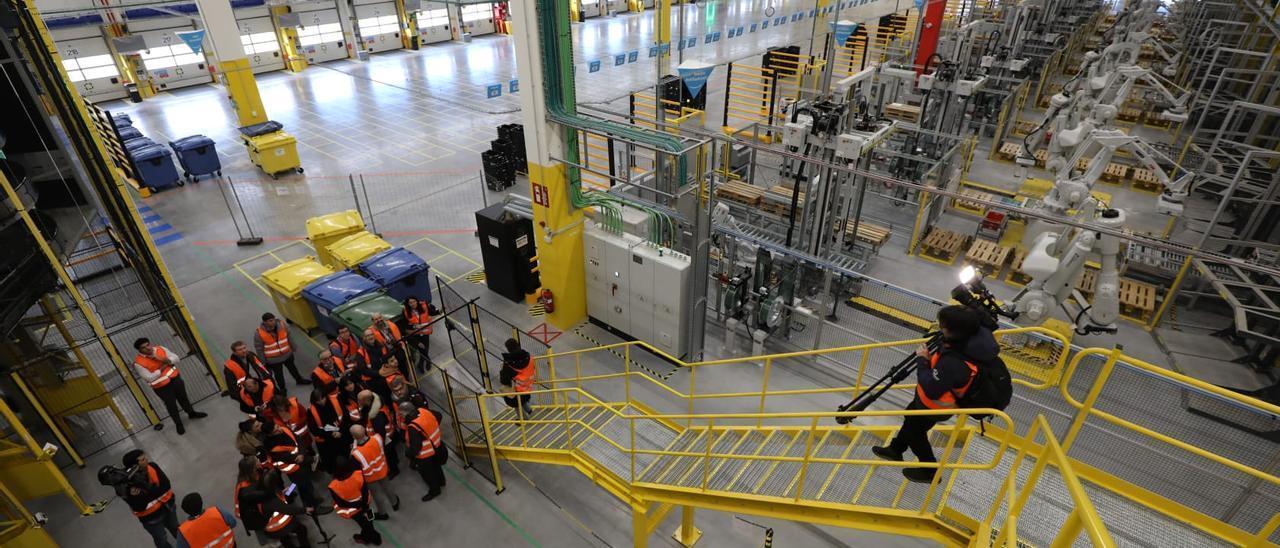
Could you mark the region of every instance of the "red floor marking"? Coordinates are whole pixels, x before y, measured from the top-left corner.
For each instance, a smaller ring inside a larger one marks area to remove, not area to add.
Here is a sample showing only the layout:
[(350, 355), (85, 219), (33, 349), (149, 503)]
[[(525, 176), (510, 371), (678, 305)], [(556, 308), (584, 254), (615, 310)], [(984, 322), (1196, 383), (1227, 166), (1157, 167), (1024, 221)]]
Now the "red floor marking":
[(563, 332), (553, 329), (548, 323), (545, 322), (527, 332), (547, 345), (550, 346), (553, 341), (563, 334)]
[[(383, 233), (383, 237), (403, 237), (456, 234), (467, 234), (472, 233), (476, 230), (472, 228), (457, 228), (455, 229), (442, 229), (426, 230), (404, 231), (392, 231)], [(237, 240), (204, 240), (202, 241), (191, 242), (191, 245), (202, 246), (213, 246), (236, 245)], [(284, 241), (293, 241), (306, 240), (306, 236), (270, 236), (262, 238), (267, 242)]]

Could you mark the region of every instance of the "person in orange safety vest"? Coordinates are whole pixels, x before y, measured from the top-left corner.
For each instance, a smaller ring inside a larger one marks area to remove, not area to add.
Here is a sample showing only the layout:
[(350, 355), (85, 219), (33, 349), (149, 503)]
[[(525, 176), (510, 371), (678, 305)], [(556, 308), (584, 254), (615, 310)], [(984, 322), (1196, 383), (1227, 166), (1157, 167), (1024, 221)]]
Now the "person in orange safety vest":
[(448, 451), (442, 440), (442, 432), (439, 422), (443, 416), (431, 410), (417, 407), (413, 402), (405, 401), (399, 404), (399, 411), (405, 423), (406, 454), (410, 460), (410, 466), (417, 470), (428, 488), (428, 493), (420, 499), (425, 502), (439, 496), (446, 482), (443, 470), (448, 458)]
[(340, 456), (335, 463), (334, 478), (328, 485), (333, 502), (333, 508), (339, 516), (356, 522), (361, 531), (353, 536), (353, 541), (357, 544), (363, 545), (367, 544), (382, 545), (382, 538), (374, 526), (370, 514), (371, 497), (363, 475), (356, 464), (346, 456)]
[(506, 352), (502, 355), (503, 364), (500, 374), (500, 384), (511, 388), (514, 392), (521, 393), (518, 397), (507, 396), (503, 398), (511, 408), (521, 407), (526, 418), (533, 414), (529, 393), (534, 389), (536, 368), (532, 358), (527, 351), (521, 348), (518, 341), (514, 339), (508, 339), (505, 343)]
[(181, 507), (188, 516), (188, 520), (180, 525), (176, 544), (177, 548), (236, 548), (234, 531), (237, 521), (233, 515), (217, 507), (205, 508), (200, 493), (190, 493), (183, 498)]
[(265, 380), (274, 380), (272, 374), (259, 356), (249, 351), (247, 345), (242, 341), (235, 341), (231, 346), (232, 353), (224, 363), (224, 379), (229, 392), (234, 394), (243, 380), (251, 377), (260, 381)]
[[(373, 313), (371, 317), (371, 325), (365, 330), (366, 340), (366, 347), (372, 350), (376, 346), (381, 346), (383, 356), (382, 361), (378, 362), (376, 356), (373, 360), (377, 363), (371, 364), (375, 369), (379, 368), (389, 357), (393, 356), (397, 358), (400, 370), (407, 377), (409, 376), (408, 367), (409, 362), (405, 350), (405, 344), (399, 327), (395, 322), (387, 320), (381, 313)], [(375, 339), (376, 344), (371, 346), (367, 336), (371, 336)]]
[(405, 335), (405, 340), (408, 346), (414, 349), (417, 355), (417, 368), (420, 373), (426, 373), (434, 364), (430, 357), (430, 337), (433, 332), (433, 313), (438, 312), (430, 304), (411, 296), (406, 299), (403, 304), (403, 316), (407, 329)]
[[(133, 364), (135, 372), (144, 382), (148, 383), (163, 403), (174, 423), (178, 435), (185, 434), (185, 427), (178, 412), (180, 407), (192, 419), (204, 418), (208, 414), (195, 410), (187, 393), (177, 365), (181, 357), (166, 347), (152, 344), (147, 338), (135, 339), (134, 347), (137, 352)], [(163, 428), (163, 423), (157, 423), (153, 428), (159, 430)]]
[(376, 506), (375, 520), (389, 520), (389, 511), (398, 511), (400, 500), (391, 490), (388, 478), (389, 473), (383, 437), (376, 433), (369, 433), (365, 427), (360, 425), (353, 425), (350, 429), (353, 443), (350, 455), (353, 460), (359, 464), (365, 482), (372, 493)]
[(340, 358), (334, 355), (331, 350), (326, 349), (319, 352), (319, 361), (312, 373), (311, 380), (313, 386), (319, 389), (326, 395), (336, 392), (338, 379), (348, 370), (347, 364)]
[[(915, 397), (906, 410), (951, 410), (958, 407), (957, 403), (969, 390), (977, 376), (979, 364), (997, 358), (999, 346), (991, 332), (983, 326), (976, 313), (964, 306), (952, 305), (940, 309), (938, 319), (943, 341), (934, 351), (922, 346), (917, 352), (917, 384)], [(920, 462), (936, 462), (928, 434), (935, 425), (950, 418), (950, 414), (905, 416), (901, 428), (887, 446), (872, 447), (872, 452), (882, 459), (901, 461), (906, 450), (910, 449)], [(911, 481), (927, 483), (934, 479), (938, 468), (925, 467), (903, 468), (903, 475)]]
[(131, 470), (130, 479), (121, 495), (145, 529), (151, 536), (156, 548), (170, 548), (169, 534), (178, 539), (178, 524), (174, 495), (169, 479), (158, 465), (151, 462), (145, 452), (136, 449), (128, 452), (123, 456), (122, 463), (126, 469)]
[(276, 393), (275, 384), (270, 380), (259, 381), (253, 378), (246, 378), (235, 395), (241, 411), (249, 415), (257, 415), (266, 411)]
[(268, 312), (262, 315), (262, 322), (256, 329), (254, 333), (254, 341), (255, 349), (271, 369), (279, 390), (287, 392), (284, 376), (284, 369), (287, 369), (297, 385), (309, 385), (310, 381), (303, 377), (298, 371), (294, 357), (294, 351), (289, 338), (289, 329), (285, 322), (278, 319), (272, 313)]

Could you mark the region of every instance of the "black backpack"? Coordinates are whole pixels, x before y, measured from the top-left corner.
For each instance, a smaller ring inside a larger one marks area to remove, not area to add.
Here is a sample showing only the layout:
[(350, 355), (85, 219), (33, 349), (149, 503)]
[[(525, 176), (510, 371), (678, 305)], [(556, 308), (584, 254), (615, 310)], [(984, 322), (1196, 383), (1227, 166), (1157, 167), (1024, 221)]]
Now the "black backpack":
[[(1000, 357), (996, 356), (993, 360), (981, 362), (975, 360), (970, 362), (977, 365), (977, 372), (967, 392), (956, 401), (960, 408), (991, 408), (1003, 411), (1010, 403), (1013, 391), (1011, 378), (1008, 368)], [(974, 415), (980, 420), (986, 419), (990, 415)]]

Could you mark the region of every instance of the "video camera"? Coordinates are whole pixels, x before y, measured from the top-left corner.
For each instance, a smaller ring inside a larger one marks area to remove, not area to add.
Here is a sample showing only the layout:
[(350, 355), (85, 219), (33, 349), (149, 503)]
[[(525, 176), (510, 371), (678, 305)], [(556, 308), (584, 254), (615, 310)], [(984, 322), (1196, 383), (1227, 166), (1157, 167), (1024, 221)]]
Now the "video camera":
[(117, 495), (121, 497), (127, 496), (130, 487), (137, 487), (144, 490), (149, 486), (146, 474), (142, 467), (137, 465), (127, 468), (122, 468), (109, 465), (105, 465), (99, 469), (97, 476), (101, 485), (112, 487)]
[(950, 296), (962, 305), (977, 313), (983, 326), (992, 331), (997, 330), (999, 315), (1015, 320), (1018, 314), (1004, 310), (982, 282), (982, 272), (972, 266), (966, 266), (961, 271), (959, 275), (960, 284), (953, 288)]

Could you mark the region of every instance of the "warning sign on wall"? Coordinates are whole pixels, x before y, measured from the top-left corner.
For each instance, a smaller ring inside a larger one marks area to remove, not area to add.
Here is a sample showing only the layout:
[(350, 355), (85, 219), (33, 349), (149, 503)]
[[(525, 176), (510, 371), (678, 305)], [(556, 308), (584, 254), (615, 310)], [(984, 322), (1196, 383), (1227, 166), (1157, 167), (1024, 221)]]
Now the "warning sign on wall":
[(543, 185), (536, 183), (532, 183), (532, 199), (534, 203), (544, 207), (549, 207), (549, 198), (547, 192), (547, 188)]

